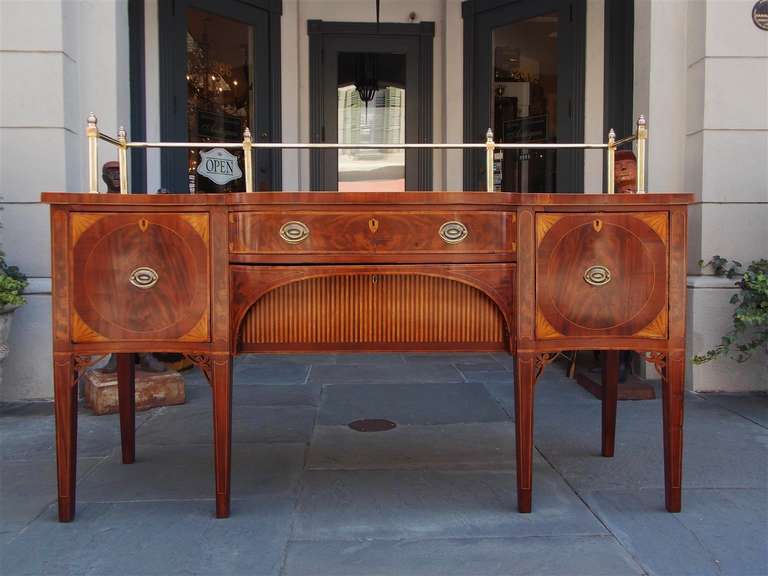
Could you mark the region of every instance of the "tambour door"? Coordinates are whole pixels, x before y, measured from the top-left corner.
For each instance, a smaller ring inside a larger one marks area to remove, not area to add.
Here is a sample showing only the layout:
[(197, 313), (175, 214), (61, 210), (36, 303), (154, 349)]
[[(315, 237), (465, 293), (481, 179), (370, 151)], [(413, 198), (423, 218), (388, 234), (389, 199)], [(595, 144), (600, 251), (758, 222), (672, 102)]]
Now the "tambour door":
[(536, 336), (541, 339), (570, 337), (629, 336), (663, 339), (667, 337), (668, 309), (667, 294), (668, 274), (668, 212), (598, 213), (537, 213), (536, 221)]
[(75, 212), (70, 215), (70, 227), (72, 294), (72, 337), (74, 342), (91, 342), (115, 340), (171, 340), (195, 342), (209, 341), (210, 335), (209, 240), (209, 217), (207, 213), (107, 212)]

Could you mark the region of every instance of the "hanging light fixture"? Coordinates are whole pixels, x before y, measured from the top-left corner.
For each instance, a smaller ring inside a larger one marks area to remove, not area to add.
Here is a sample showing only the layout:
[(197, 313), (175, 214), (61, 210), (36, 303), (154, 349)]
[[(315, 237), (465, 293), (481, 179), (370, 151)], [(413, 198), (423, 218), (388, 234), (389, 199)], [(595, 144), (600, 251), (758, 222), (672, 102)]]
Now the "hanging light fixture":
[[(372, 101), (378, 88), (376, 64), (377, 57), (375, 53), (369, 53), (360, 55), (357, 62), (355, 78), (355, 87), (361, 100), (365, 104), (367, 120), (367, 113), (368, 103)], [(380, 0), (376, 0), (376, 31), (379, 32), (380, 14)]]

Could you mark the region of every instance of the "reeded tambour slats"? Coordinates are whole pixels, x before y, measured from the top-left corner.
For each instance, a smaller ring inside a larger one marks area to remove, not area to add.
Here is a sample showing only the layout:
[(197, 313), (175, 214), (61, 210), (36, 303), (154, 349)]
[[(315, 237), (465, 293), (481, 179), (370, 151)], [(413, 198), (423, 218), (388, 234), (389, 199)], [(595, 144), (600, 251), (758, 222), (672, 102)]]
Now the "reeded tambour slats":
[(344, 275), (298, 281), (275, 289), (256, 302), (246, 315), (241, 331), (241, 342), (244, 350), (270, 344), (295, 345), (307, 344), (376, 345), (457, 343), (483, 348), (504, 347), (504, 321), (501, 313), (493, 301), (478, 289), (457, 281), (421, 275)]

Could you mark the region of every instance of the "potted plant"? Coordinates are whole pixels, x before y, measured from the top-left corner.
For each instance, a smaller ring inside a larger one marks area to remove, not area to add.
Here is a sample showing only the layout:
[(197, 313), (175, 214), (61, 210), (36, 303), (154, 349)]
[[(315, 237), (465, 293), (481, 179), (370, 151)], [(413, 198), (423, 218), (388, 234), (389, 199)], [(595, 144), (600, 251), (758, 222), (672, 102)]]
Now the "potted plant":
[[(747, 361), (755, 350), (766, 352), (768, 344), (768, 259), (752, 261), (735, 285), (740, 288), (740, 292), (732, 296), (730, 302), (737, 305), (733, 313), (733, 326), (722, 338), (719, 345), (703, 354), (694, 356), (693, 363), (702, 364), (724, 355), (741, 362)], [(740, 262), (729, 260), (716, 255), (706, 264), (714, 270), (715, 275), (734, 278), (740, 274), (743, 268)]]
[(26, 302), (22, 293), (27, 284), (26, 276), (19, 272), (18, 267), (7, 265), (4, 252), (0, 251), (0, 383), (2, 379), (2, 363), (9, 352), (8, 339), (14, 310)]

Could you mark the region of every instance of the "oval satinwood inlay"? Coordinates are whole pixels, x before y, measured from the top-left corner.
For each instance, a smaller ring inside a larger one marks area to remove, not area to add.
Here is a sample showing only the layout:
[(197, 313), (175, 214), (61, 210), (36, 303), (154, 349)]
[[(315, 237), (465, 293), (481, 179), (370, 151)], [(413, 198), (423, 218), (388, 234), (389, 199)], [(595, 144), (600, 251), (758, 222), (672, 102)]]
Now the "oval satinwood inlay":
[(464, 224), (458, 221), (447, 221), (439, 228), (439, 234), (443, 241), (450, 244), (456, 244), (465, 240), (468, 235), (468, 229)]
[(145, 289), (149, 289), (157, 283), (159, 276), (155, 270), (146, 266), (135, 268), (131, 273), (129, 279), (130, 283), (138, 288)]
[(598, 265), (594, 265), (586, 269), (583, 276), (585, 281), (592, 286), (603, 286), (611, 281), (611, 273), (609, 269), (604, 266)]
[(300, 243), (308, 238), (310, 232), (308, 227), (303, 223), (299, 221), (289, 221), (282, 225), (279, 232), (282, 239), (287, 242), (293, 244)]

